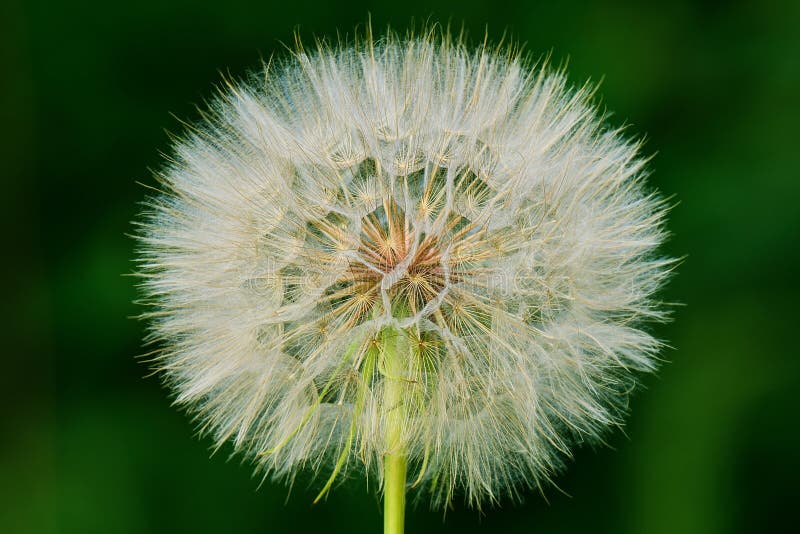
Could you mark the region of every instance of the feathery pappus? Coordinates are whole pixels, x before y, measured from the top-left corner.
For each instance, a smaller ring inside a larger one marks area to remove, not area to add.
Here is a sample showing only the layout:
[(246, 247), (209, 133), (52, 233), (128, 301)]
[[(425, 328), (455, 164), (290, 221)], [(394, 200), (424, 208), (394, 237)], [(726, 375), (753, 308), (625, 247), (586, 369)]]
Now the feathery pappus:
[(598, 440), (609, 426), (620, 425), (640, 372), (653, 370), (660, 344), (645, 328), (666, 314), (654, 295), (668, 275), (673, 261), (658, 254), (667, 206), (645, 183), (646, 171), (639, 144), (606, 125), (592, 101), (593, 86), (571, 87), (564, 72), (502, 48), (471, 49), (460, 40), (435, 33), (375, 38), (368, 34), (350, 43), (299, 51), (241, 82), (227, 82), (202, 116), (174, 145), (174, 155), (158, 176), (162, 191), (152, 196), (142, 217), (138, 260), (151, 342), (158, 344), (155, 364), (181, 406), (196, 417), (202, 433), (250, 458), (262, 475), (291, 480), (301, 468), (320, 475), (321, 495), (348, 473), (381, 473), (385, 455), (401, 451), (409, 467), (408, 483), (441, 507), (457, 496), (477, 506), (545, 483), (579, 444)]

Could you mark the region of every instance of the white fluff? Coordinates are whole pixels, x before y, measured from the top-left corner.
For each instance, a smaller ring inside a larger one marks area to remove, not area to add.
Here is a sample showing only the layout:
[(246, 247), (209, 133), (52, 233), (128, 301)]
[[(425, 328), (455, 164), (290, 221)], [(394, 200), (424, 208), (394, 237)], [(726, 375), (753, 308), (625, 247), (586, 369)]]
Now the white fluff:
[(408, 346), (403, 433), (413, 486), (428, 489), (434, 505), (445, 505), (457, 494), (478, 505), (544, 482), (579, 443), (596, 440), (609, 425), (620, 425), (638, 371), (652, 371), (659, 344), (641, 325), (664, 316), (653, 296), (664, 280), (672, 263), (653, 252), (664, 239), (665, 204), (645, 187), (639, 145), (604, 127), (589, 101), (591, 88), (570, 89), (563, 72), (533, 65), (504, 50), (468, 50), (462, 43), (435, 36), (390, 37), (296, 55), (243, 83), (226, 85), (201, 122), (176, 143), (174, 158), (160, 175), (164, 192), (150, 199), (140, 234), (140, 264), (152, 341), (159, 343), (157, 366), (182, 405), (197, 417), (203, 432), (250, 457), (263, 473), (290, 479), (301, 467), (328, 476), (362, 468), (380, 475), (386, 433), (381, 350), (373, 341), (389, 328), (402, 333)]

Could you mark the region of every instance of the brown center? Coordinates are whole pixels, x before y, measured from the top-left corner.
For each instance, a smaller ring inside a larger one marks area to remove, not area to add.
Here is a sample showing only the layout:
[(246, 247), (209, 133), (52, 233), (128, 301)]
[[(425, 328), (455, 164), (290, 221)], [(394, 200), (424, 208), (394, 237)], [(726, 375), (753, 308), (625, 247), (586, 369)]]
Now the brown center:
[(362, 230), (359, 255), (364, 261), (351, 261), (346, 277), (351, 283), (369, 291), (378, 293), (385, 277), (398, 270), (398, 278), (389, 289), (389, 294), (394, 305), (398, 306), (399, 310), (414, 314), (443, 289), (446, 279), (438, 239), (434, 236), (429, 235), (422, 237), (418, 245), (415, 244), (415, 238), (403, 213), (393, 201), (385, 201), (382, 209), (368, 215), (362, 222)]

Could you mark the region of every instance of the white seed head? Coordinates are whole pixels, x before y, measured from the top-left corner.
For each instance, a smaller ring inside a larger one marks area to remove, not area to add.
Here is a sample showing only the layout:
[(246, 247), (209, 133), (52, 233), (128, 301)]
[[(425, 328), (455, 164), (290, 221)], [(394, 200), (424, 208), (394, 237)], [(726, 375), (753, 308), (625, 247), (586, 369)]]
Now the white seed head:
[[(483, 48), (474, 52), (445, 36), (389, 37), (303, 52), (243, 83), (227, 83), (201, 121), (176, 142), (174, 157), (160, 176), (164, 191), (150, 199), (140, 234), (139, 270), (149, 310), (150, 339), (160, 345), (156, 364), (182, 404), (219, 445), (230, 442), (266, 475), (289, 479), (302, 467), (327, 477), (362, 470), (378, 474), (387, 448), (387, 412), (383, 390), (388, 380), (402, 380), (404, 404), (399, 424), (413, 487), (426, 488), (434, 505), (443, 505), (459, 494), (473, 504), (492, 501), (547, 480), (577, 444), (598, 439), (607, 427), (620, 424), (639, 371), (652, 371), (659, 344), (642, 326), (665, 315), (653, 297), (672, 265), (654, 251), (664, 238), (665, 203), (645, 187), (640, 145), (605, 127), (590, 101), (591, 87), (570, 88), (563, 72), (531, 64), (511, 53)], [(384, 366), (381, 338), (395, 331), (408, 355), (399, 377)]]

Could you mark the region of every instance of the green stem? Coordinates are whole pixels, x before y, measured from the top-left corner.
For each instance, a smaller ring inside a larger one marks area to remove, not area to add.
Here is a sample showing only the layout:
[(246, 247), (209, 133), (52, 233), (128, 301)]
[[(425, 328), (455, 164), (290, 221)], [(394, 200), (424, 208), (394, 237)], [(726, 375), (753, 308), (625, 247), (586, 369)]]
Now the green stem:
[(403, 427), (405, 423), (405, 415), (404, 397), (406, 360), (408, 356), (402, 333), (391, 330), (383, 334), (383, 345), (384, 388), (383, 407), (385, 411), (386, 433), (385, 438), (386, 452), (384, 459), (384, 534), (402, 534), (404, 530), (404, 521), (406, 478), (406, 459), (403, 438)]
[(387, 454), (384, 461), (384, 534), (402, 534), (404, 529), (405, 492), (406, 478), (406, 457), (401, 454)]

